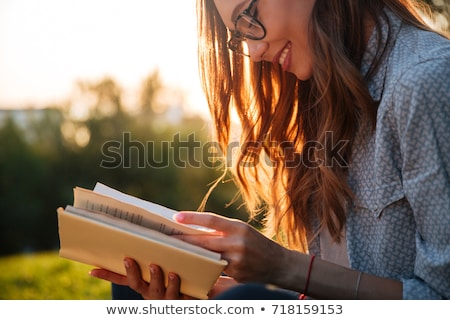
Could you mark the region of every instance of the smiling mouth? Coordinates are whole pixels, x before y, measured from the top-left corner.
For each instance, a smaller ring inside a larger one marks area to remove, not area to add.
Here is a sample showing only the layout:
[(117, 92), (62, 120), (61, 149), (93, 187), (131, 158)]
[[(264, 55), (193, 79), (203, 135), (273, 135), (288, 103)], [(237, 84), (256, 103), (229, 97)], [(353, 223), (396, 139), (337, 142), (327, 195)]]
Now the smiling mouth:
[(279, 64), (284, 68), (282, 69), (287, 69), (288, 59), (289, 54), (292, 47), (292, 46), (291, 42), (288, 42), (284, 48), (275, 56), (272, 62), (275, 64)]

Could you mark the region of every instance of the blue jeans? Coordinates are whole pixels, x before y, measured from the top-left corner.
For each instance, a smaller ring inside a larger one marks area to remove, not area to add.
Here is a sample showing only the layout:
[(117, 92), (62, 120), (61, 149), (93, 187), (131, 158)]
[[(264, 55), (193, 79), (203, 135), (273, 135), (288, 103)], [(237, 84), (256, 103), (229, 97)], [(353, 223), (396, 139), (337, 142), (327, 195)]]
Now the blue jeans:
[[(215, 299), (220, 300), (298, 300), (298, 293), (282, 289), (274, 289), (263, 284), (243, 284), (232, 288), (217, 296)], [(142, 296), (127, 286), (121, 286), (112, 284), (112, 300), (143, 300)]]
[(214, 299), (218, 300), (298, 300), (298, 293), (289, 290), (273, 288), (273, 287), (262, 284), (253, 283), (251, 284), (242, 284), (232, 288), (226, 291), (219, 295)]
[(143, 300), (143, 297), (138, 293), (134, 291), (134, 290), (127, 286), (123, 286), (114, 284), (112, 284), (112, 299), (115, 300)]

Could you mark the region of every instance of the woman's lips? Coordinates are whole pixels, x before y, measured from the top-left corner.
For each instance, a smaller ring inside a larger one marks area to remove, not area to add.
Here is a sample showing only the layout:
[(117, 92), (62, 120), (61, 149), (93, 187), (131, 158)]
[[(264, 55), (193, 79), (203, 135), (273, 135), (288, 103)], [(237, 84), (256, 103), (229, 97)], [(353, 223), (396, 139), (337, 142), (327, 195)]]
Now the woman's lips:
[(283, 70), (287, 71), (290, 65), (291, 55), (291, 50), (292, 46), (291, 42), (288, 42), (284, 48), (278, 52), (278, 53), (274, 58), (272, 62), (275, 64), (279, 64), (281, 65)]

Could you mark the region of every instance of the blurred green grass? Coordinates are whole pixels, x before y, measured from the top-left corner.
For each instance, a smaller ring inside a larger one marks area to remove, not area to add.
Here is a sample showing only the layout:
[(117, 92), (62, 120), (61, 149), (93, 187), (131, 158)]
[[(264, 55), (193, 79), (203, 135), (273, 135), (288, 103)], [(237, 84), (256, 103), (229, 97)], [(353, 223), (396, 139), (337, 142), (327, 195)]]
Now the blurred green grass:
[(111, 288), (109, 282), (104, 281), (90, 277), (88, 273), (93, 267), (59, 257), (57, 252), (45, 252), (41, 253), (10, 256), (0, 258), (0, 299), (5, 300), (100, 300), (111, 299)]

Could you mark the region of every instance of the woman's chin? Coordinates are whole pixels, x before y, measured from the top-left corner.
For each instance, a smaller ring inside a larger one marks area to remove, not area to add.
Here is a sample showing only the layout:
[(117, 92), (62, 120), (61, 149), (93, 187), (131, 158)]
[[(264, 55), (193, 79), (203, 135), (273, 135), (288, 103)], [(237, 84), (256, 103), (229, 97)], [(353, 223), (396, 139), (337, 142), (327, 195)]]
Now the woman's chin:
[(307, 69), (303, 68), (301, 69), (299, 69), (287, 70), (296, 76), (298, 80), (302, 81), (306, 81), (310, 79), (312, 76), (312, 68)]

